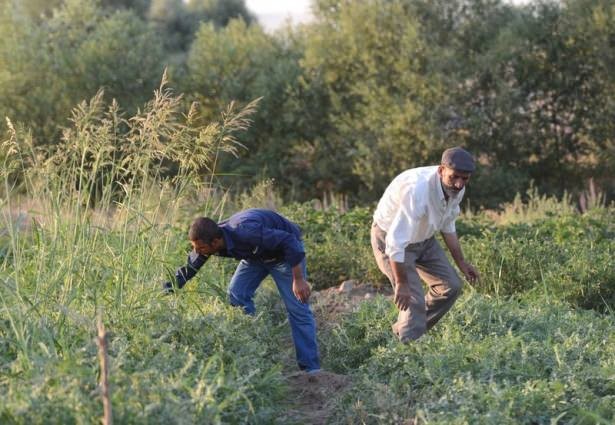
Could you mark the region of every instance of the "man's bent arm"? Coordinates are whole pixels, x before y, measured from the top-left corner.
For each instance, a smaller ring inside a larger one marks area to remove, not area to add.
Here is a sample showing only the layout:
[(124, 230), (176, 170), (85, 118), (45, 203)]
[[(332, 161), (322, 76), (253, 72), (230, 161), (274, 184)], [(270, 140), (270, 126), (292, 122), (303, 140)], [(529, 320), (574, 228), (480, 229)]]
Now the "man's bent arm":
[[(208, 256), (201, 255), (192, 250), (188, 256), (187, 261), (185, 265), (177, 269), (175, 276), (175, 280), (177, 287), (181, 289), (187, 282), (188, 280), (192, 279), (203, 265), (208, 260)], [(169, 282), (165, 285), (168, 289), (172, 289), (173, 285)]]
[(459, 241), (458, 237), (456, 232), (451, 233), (447, 233), (441, 232), (442, 236), (446, 245), (450, 252), (455, 262), (464, 275), (468, 281), (473, 282), (479, 279), (479, 274), (477, 270), (470, 264), (465, 261)]
[(446, 245), (452, 256), (456, 264), (459, 266), (460, 263), (465, 261), (459, 241), (458, 237), (456, 232), (452, 233), (445, 233), (443, 232), (441, 233)]
[(391, 259), (390, 263), (393, 275), (395, 286), (394, 302), (400, 310), (404, 310), (408, 309), (410, 302), (410, 289), (406, 270), (404, 264), (395, 261)]

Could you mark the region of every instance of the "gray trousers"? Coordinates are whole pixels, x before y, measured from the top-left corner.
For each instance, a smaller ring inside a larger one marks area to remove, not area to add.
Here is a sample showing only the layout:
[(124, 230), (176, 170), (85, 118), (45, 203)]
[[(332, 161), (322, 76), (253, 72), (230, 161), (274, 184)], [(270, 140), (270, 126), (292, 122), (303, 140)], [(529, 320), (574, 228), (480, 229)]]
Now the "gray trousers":
[[(398, 321), (393, 327), (402, 342), (417, 339), (434, 326), (453, 305), (461, 291), (462, 283), (435, 237), (432, 237), (422, 242), (406, 246), (404, 266), (407, 274), (411, 297), (410, 305), (407, 310), (399, 312)], [(395, 284), (389, 258), (385, 253), (386, 232), (374, 223), (371, 230), (371, 241), (373, 252), (379, 268), (389, 279), (395, 290)], [(425, 281), (430, 289), (426, 296), (420, 279)]]

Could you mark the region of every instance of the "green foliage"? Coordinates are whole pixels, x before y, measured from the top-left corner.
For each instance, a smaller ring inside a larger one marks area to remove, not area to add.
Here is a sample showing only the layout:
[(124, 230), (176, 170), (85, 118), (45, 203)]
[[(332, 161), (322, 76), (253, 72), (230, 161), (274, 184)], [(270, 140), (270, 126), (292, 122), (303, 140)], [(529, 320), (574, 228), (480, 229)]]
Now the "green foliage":
[[(585, 179), (592, 177), (612, 195), (612, 179), (607, 178), (614, 154), (609, 121), (603, 118), (612, 115), (610, 98), (612, 78), (609, 72), (613, 10), (602, 0), (560, 3), (549, 2), (520, 7), (499, 1), (441, 1), (345, 2), (324, 0), (315, 3), (315, 22), (285, 39), (294, 43), (293, 55), (285, 68), (288, 80), (271, 71), (273, 63), (281, 60), (265, 48), (262, 63), (252, 58), (230, 67), (225, 75), (238, 75), (234, 81), (246, 89), (236, 96), (262, 96), (282, 107), (272, 108), (263, 103), (264, 121), (259, 117), (247, 144), (257, 147), (241, 164), (229, 162), (228, 169), (244, 174), (275, 178), (285, 194), (303, 198), (334, 193), (350, 194), (352, 198), (373, 201), (392, 177), (407, 167), (435, 163), (444, 147), (463, 143), (479, 157), (480, 166), (471, 192), (473, 205), (494, 208), (534, 182), (544, 192), (562, 194), (564, 190), (579, 191)], [(272, 84), (255, 92), (250, 77), (264, 68)], [(211, 103), (215, 103), (219, 93), (206, 87), (193, 89)], [(258, 34), (243, 39), (248, 47), (253, 36), (256, 43)], [(217, 77), (224, 85), (232, 86), (228, 78)]]
[[(578, 215), (568, 195), (560, 199), (541, 194), (571, 188), (592, 174), (607, 191), (613, 165), (612, 121), (613, 5), (606, 0), (584, 0), (514, 7), (497, 1), (317, 1), (315, 22), (307, 27), (269, 35), (253, 25), (242, 1), (64, 1), (0, 1), (0, 115), (9, 117), (0, 150), (0, 209), (0, 423), (92, 422), (101, 415), (94, 317), (102, 309), (109, 337), (113, 407), (117, 423), (273, 423), (288, 406), (281, 365), (293, 361), (283, 308), (266, 283), (256, 299), (265, 312), (251, 318), (226, 305), (226, 288), (235, 263), (212, 260), (182, 292), (162, 297), (158, 286), (186, 257), (185, 227), (195, 213), (221, 214), (230, 198), (243, 207), (275, 205), (304, 229), (310, 277), (316, 288), (328, 287), (348, 278), (388, 285), (376, 266), (369, 242), (372, 207), (318, 209), (309, 204), (286, 204), (271, 194), (271, 186), (281, 187), (286, 197), (349, 195), (374, 201), (390, 178), (404, 168), (437, 160), (444, 145), (463, 143), (479, 156), (480, 169), (469, 192), (473, 205), (499, 206), (530, 185), (531, 189), (494, 213), (468, 213), (457, 224), (466, 256), (483, 274), (438, 326), (415, 344), (400, 345), (389, 330), (397, 312), (390, 301), (379, 296), (326, 327), (319, 335), (325, 368), (351, 375), (353, 386), (330, 401), (336, 408), (330, 423), (612, 423), (615, 409), (613, 312), (615, 308), (614, 213), (596, 193)], [(187, 99), (172, 94), (164, 81), (148, 103), (166, 60), (176, 65), (171, 73), (188, 92)], [(219, 171), (250, 176), (234, 182), (236, 188), (253, 187), (241, 196), (218, 194)], [(104, 102), (101, 89), (122, 103)], [(247, 106), (237, 112), (231, 101)], [(257, 185), (262, 176), (276, 178)]]
[(476, 205), (482, 208), (497, 209), (503, 204), (511, 200), (511, 193), (524, 193), (530, 184), (528, 172), (516, 168), (500, 167), (486, 167), (480, 166), (472, 176), (464, 197), (466, 202), (472, 206)]
[[(264, 288), (256, 301), (269, 312), (252, 318), (226, 304), (225, 291), (234, 263), (212, 260), (183, 291), (166, 297), (157, 292), (163, 277), (185, 258), (185, 224), (201, 187), (197, 177), (202, 169), (215, 170), (216, 152), (236, 146), (233, 133), (246, 127), (248, 112), (230, 114), (221, 123), (195, 127), (195, 110), (181, 116), (181, 100), (163, 87), (142, 112), (127, 120), (118, 120), (117, 105), (105, 108), (100, 95), (76, 109), (59, 152), (21, 150), (24, 135), (16, 128), (2, 150), (8, 170), (18, 172), (20, 161), (31, 161), (41, 173), (26, 173), (23, 177), (28, 192), (41, 206), (29, 230), (6, 214), (0, 246), (0, 360), (0, 418), (7, 423), (45, 422), (49, 417), (69, 423), (88, 421), (101, 415), (97, 389), (98, 361), (93, 337), (95, 312), (103, 308), (106, 327), (112, 332), (109, 341), (110, 374), (115, 420), (128, 423), (273, 423), (288, 406), (281, 365), (289, 361), (289, 348), (279, 346), (288, 329), (277, 298)], [(397, 312), (391, 301), (379, 296), (326, 327), (319, 335), (325, 368), (352, 375), (353, 386), (331, 401), (336, 409), (329, 423), (398, 423), (411, 420), (421, 423), (550, 423), (556, 419), (571, 423), (607, 423), (613, 420), (615, 337), (612, 330), (613, 299), (613, 210), (597, 207), (582, 215), (566, 209), (567, 202), (539, 196), (534, 192), (528, 205), (512, 204), (493, 222), (484, 215), (467, 215), (459, 225), (466, 255), (483, 273), (475, 292), (468, 284), (465, 294), (438, 326), (416, 343), (401, 345), (389, 330)], [(312, 282), (325, 286), (336, 283), (341, 274), (364, 281), (377, 272), (369, 244), (371, 208), (318, 210), (306, 203), (283, 206), (282, 212), (303, 226)], [(105, 196), (90, 210), (81, 195), (102, 180), (102, 193), (112, 193), (119, 178), (126, 193), (119, 203)], [(170, 161), (183, 177), (173, 186), (165, 184), (164, 174)], [(267, 182), (255, 188), (250, 203), (269, 199)], [(222, 208), (202, 199), (209, 211)], [(15, 198), (4, 199), (10, 208)]]
[(141, 17), (144, 17), (151, 6), (152, 0), (105, 0), (101, 2), (101, 6), (111, 10), (122, 9), (127, 9), (131, 10)]
[(350, 314), (328, 342), (333, 369), (352, 373), (355, 384), (339, 401), (335, 423), (398, 423), (413, 420), (417, 423), (550, 423), (557, 418), (567, 423), (607, 423), (613, 420), (615, 388), (612, 384), (614, 336), (610, 317), (601, 317), (591, 312), (575, 311), (542, 298), (524, 302), (499, 302), (471, 292), (462, 298), (438, 327), (415, 343), (403, 345), (393, 340), (389, 324), (395, 318), (390, 304), (378, 299), (375, 303), (363, 303), (358, 311)]
[[(125, 423), (170, 423), (197, 422), (220, 423), (271, 423), (282, 394), (280, 367), (280, 326), (271, 325), (272, 316), (246, 317), (241, 310), (227, 306), (223, 285), (230, 279), (225, 267), (213, 265), (199, 277), (207, 282), (202, 289), (197, 280), (181, 294), (165, 296), (159, 290), (167, 270), (185, 260), (185, 232), (174, 227), (175, 221), (183, 222), (182, 209), (202, 187), (197, 176), (204, 169), (215, 170), (217, 156), (237, 148), (234, 133), (246, 128), (253, 104), (236, 113), (230, 108), (219, 123), (195, 125), (196, 107), (182, 115), (181, 97), (173, 96), (164, 83), (143, 110), (129, 119), (121, 119), (116, 102), (105, 107), (100, 93), (74, 110), (71, 127), (65, 129), (63, 143), (56, 149), (24, 149), (23, 134), (11, 126), (11, 138), (2, 145), (2, 158), (12, 171), (24, 160), (34, 164), (21, 176), (23, 189), (34, 206), (31, 223), (12, 219), (12, 210), (23, 207), (12, 185), (13, 175), (2, 172), (4, 187), (0, 250), (0, 387), (2, 423), (90, 422), (99, 415), (97, 348), (94, 341), (96, 311), (104, 310), (105, 325), (111, 332), (109, 339), (110, 377), (115, 420)], [(170, 164), (175, 165), (179, 179), (172, 186), (164, 175)], [(205, 200), (206, 209), (215, 209), (211, 200)], [(99, 193), (94, 209), (90, 200)]]
[(43, 22), (36, 22), (20, 12), (18, 7), (4, 7), (0, 24), (0, 115), (8, 117), (15, 122), (25, 123), (32, 128), (38, 143), (48, 145), (55, 143), (61, 127), (67, 124), (65, 120), (72, 108), (82, 100), (94, 96), (101, 87), (118, 100), (129, 110), (133, 111), (149, 97), (163, 71), (161, 41), (151, 29), (131, 12), (126, 11), (109, 14), (98, 8), (94, 0), (71, 0), (65, 2), (61, 8), (56, 10), (52, 17)]
[[(186, 9), (193, 19), (197, 24), (201, 21), (206, 21), (214, 23), (217, 27), (225, 27), (234, 19), (240, 19), (249, 24), (254, 20), (253, 15), (248, 11), (244, 0), (188, 0), (186, 3)], [(199, 27), (196, 25), (195, 30)]]
[[(273, 419), (272, 403), (280, 399), (281, 374), (272, 360), (276, 357), (274, 341), (281, 336), (268, 332), (265, 319), (252, 319), (214, 299), (189, 295), (177, 300), (161, 299), (148, 288), (130, 288), (134, 295), (125, 299), (126, 305), (107, 315), (108, 327), (114, 334), (109, 340), (110, 374), (115, 420), (130, 423), (179, 423), (186, 421), (221, 423), (248, 421), (265, 422)], [(2, 364), (9, 366), (0, 385), (3, 396), (3, 413), (17, 423), (44, 421), (50, 418), (68, 423), (88, 421), (99, 415), (99, 399), (90, 395), (97, 387), (97, 351), (92, 339), (93, 321), (89, 319), (92, 306), (75, 300), (69, 307), (60, 306), (61, 314), (49, 317), (55, 304), (39, 305), (38, 311), (44, 318), (32, 320), (39, 328), (26, 330), (28, 338), (36, 342), (28, 351), (28, 370), (21, 370), (17, 361)], [(3, 327), (2, 332), (9, 342), (13, 340), (11, 329)]]
[(498, 224), (512, 224), (527, 223), (556, 216), (561, 216), (572, 215), (576, 213), (576, 209), (572, 204), (569, 196), (566, 194), (560, 199), (553, 196), (541, 195), (536, 188), (530, 187), (522, 197), (519, 192), (511, 202), (499, 206), (501, 210), (497, 216), (497, 220)]
[(163, 69), (162, 63), (162, 40), (142, 21), (129, 12), (117, 12), (102, 20), (95, 30), (81, 44), (75, 53), (79, 76), (79, 82), (75, 82), (72, 87), (80, 91), (81, 95), (94, 93), (102, 87), (105, 91), (106, 95), (116, 100), (129, 111), (134, 111), (143, 104), (153, 91)]
[[(143, 109), (129, 119), (122, 119), (118, 103), (114, 102), (105, 109), (102, 91), (88, 102), (83, 102), (72, 112), (72, 128), (65, 129), (61, 143), (51, 148), (33, 148), (18, 139), (29, 140), (9, 123), (10, 137), (2, 146), (0, 157), (9, 165), (20, 161), (29, 165), (5, 176), (13, 181), (21, 179), (24, 190), (30, 193), (44, 191), (60, 204), (65, 201), (76, 202), (76, 213), (86, 212), (81, 208), (95, 204), (107, 209), (114, 208), (113, 202), (131, 197), (137, 192), (146, 192), (139, 200), (147, 203), (146, 194), (168, 188), (180, 193), (190, 187), (213, 186), (218, 159), (222, 152), (234, 154), (242, 147), (235, 134), (246, 129), (250, 121), (249, 117), (254, 111), (254, 103), (237, 112), (231, 104), (222, 116), (221, 121), (200, 125), (198, 107), (194, 103), (184, 116), (182, 96), (175, 96), (167, 86), (166, 73), (160, 87), (155, 93), (154, 99), (147, 103)], [(206, 171), (211, 172), (209, 182), (200, 181), (197, 176)], [(162, 193), (154, 201), (161, 202)], [(205, 210), (212, 206), (207, 201)], [(168, 178), (171, 169), (173, 178)]]
[(262, 28), (248, 24), (242, 20), (233, 20), (224, 28), (218, 29), (212, 24), (203, 24), (198, 32), (187, 59), (187, 91), (192, 99), (199, 101), (206, 109), (210, 118), (217, 117), (222, 106), (233, 100), (242, 104), (259, 98), (259, 107), (252, 126), (241, 139), (248, 149), (236, 160), (227, 157), (223, 165), (224, 169), (235, 175), (244, 176), (242, 189), (253, 185), (265, 177), (274, 179), (285, 193), (297, 187), (304, 192), (308, 188), (314, 192), (315, 179), (323, 177), (312, 169), (311, 174), (304, 174), (310, 167), (305, 163), (309, 160), (298, 152), (307, 132), (314, 132), (311, 125), (318, 125), (318, 120), (311, 120), (305, 104), (311, 101), (312, 94), (308, 92), (307, 100), (303, 99), (305, 91), (299, 80), (302, 73), (298, 63), (300, 51), (295, 40), (280, 40), (264, 32)]
[(321, 289), (337, 285), (346, 279), (356, 279), (370, 282), (375, 285), (388, 284), (386, 278), (378, 269), (372, 254), (370, 239), (370, 231), (373, 212), (371, 208), (355, 208), (344, 213), (334, 209), (324, 210), (316, 210), (308, 204), (295, 204), (286, 206), (280, 210), (286, 216), (300, 225), (303, 233), (308, 261), (309, 280), (316, 289)]
[[(443, 62), (437, 57), (434, 63), (448, 78), (448, 99), (444, 104), (443, 114), (452, 109), (458, 137), (474, 152), (483, 156), (486, 174), (497, 177), (498, 169), (510, 170), (506, 174), (519, 175), (512, 189), (518, 191), (532, 179), (542, 188), (549, 188), (550, 192), (579, 189), (584, 180), (600, 172), (611, 160), (602, 155), (612, 150), (611, 138), (608, 134), (610, 126), (602, 117), (612, 114), (612, 103), (608, 99), (614, 81), (607, 69), (612, 59), (612, 48), (604, 43), (614, 27), (612, 4), (598, 0), (562, 2), (537, 2), (516, 9), (499, 1), (475, 0), (459, 18), (459, 25), (443, 25), (445, 35), (434, 38), (433, 42), (447, 50), (454, 47), (451, 59)], [(455, 6), (436, 3), (427, 19), (429, 28), (445, 19), (446, 11)], [(466, 2), (451, 2), (458, 7)], [(505, 176), (499, 183), (506, 184)]]
[(551, 297), (566, 300), (575, 306), (603, 311), (612, 311), (615, 307), (615, 270), (613, 258), (615, 229), (613, 225), (613, 210), (584, 215), (565, 215), (527, 224), (516, 224), (500, 227), (495, 230), (487, 230), (480, 236), (467, 237), (464, 243), (471, 247), (468, 257), (482, 272), (483, 278), (475, 288), (496, 295), (509, 295), (526, 293), (545, 294)]
[[(164, 34), (166, 46), (171, 56), (188, 51), (201, 24), (208, 23), (218, 28), (225, 26), (233, 19), (240, 19), (249, 23), (254, 19), (247, 9), (244, 0), (192, 0), (188, 1), (178, 0), (151, 0), (147, 14), (148, 20), (152, 23)], [(184, 54), (181, 61), (185, 60)]]
[(615, 13), (609, 0), (580, 0), (561, 2), (532, 2), (521, 7), (499, 0), (371, 0), (363, 2), (324, 0), (314, 2), (314, 19), (309, 25), (281, 30), (273, 35), (263, 32), (243, 0), (73, 0), (42, 2), (38, 0), (0, 1), (0, 115), (31, 130), (37, 145), (56, 144), (72, 107), (103, 89), (132, 113), (149, 98), (165, 65), (175, 84), (205, 107), (205, 121), (215, 120), (232, 100), (242, 105), (261, 98), (253, 125), (239, 140), (250, 149), (235, 159), (227, 157), (220, 164), (224, 174), (247, 177), (240, 183), (232, 182), (239, 193), (265, 179), (274, 179), (284, 198), (299, 202), (340, 193), (355, 202), (374, 202), (392, 177), (407, 168), (436, 163), (444, 147), (463, 145), (476, 154), (480, 164), (468, 193), (474, 208), (496, 208), (533, 183), (545, 194), (579, 193), (591, 177), (611, 201), (615, 189), (609, 172), (614, 168), (613, 115), (612, 39), (615, 32)]
[(6, 4), (10, 4), (14, 7), (18, 7), (23, 13), (32, 18), (37, 20), (47, 18), (51, 15), (53, 10), (61, 5), (64, 0), (1, 0), (0, 6), (4, 6)]
[[(227, 28), (217, 30), (212, 23), (202, 25), (198, 32), (187, 61), (187, 66), (190, 73), (191, 87), (194, 92), (201, 94), (201, 100), (205, 101), (217, 113), (221, 105), (232, 100), (249, 100), (249, 89), (260, 84), (267, 78), (266, 67), (273, 62), (275, 51), (275, 46), (272, 39), (258, 26), (249, 26), (242, 20), (233, 20)], [(234, 73), (234, 78), (225, 79), (221, 77)]]
[(429, 110), (437, 101), (439, 94), (439, 82), (424, 71), (428, 53), (420, 35), (418, 24), (405, 1), (377, 1), (359, 2), (316, 2), (317, 21), (311, 29), (306, 48), (303, 64), (307, 72), (317, 74), (324, 84), (329, 101), (329, 119), (333, 129), (326, 137), (333, 140), (330, 154), (337, 164), (330, 169), (330, 173), (354, 173), (372, 196), (382, 190), (393, 176), (405, 168), (425, 164), (441, 147), (430, 134)]

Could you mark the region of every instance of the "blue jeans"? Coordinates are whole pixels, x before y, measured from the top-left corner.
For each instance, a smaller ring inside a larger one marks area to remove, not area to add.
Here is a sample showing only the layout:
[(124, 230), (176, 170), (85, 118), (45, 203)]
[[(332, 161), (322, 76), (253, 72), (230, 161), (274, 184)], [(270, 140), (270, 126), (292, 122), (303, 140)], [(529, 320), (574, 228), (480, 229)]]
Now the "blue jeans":
[[(256, 290), (266, 276), (270, 274), (275, 282), (286, 308), (293, 338), (299, 368), (308, 372), (320, 369), (318, 349), (316, 338), (316, 330), (315, 319), (308, 303), (302, 303), (295, 296), (292, 289), (293, 278), (291, 265), (283, 262), (266, 262), (250, 260), (241, 260), (231, 280), (228, 292), (230, 303), (234, 306), (241, 306), (247, 314), (253, 315), (255, 311), (253, 299)], [(307, 279), (305, 258), (301, 264), (304, 275)]]

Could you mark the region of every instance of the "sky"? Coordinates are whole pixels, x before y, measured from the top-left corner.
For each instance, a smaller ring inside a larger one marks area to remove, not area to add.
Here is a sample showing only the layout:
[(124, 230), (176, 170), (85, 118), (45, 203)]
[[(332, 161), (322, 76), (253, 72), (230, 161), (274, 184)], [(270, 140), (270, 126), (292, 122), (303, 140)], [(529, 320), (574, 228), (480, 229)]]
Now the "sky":
[(284, 23), (286, 19), (291, 19), (293, 23), (302, 23), (310, 20), (311, 16), (310, 7), (310, 0), (246, 0), (245, 2), (249, 10), (253, 12), (265, 29), (272, 31), (278, 28)]
[[(245, 0), (249, 10), (253, 12), (266, 30), (273, 31), (281, 26), (289, 17), (293, 23), (300, 23), (309, 21), (311, 18), (310, 6), (311, 0)], [(507, 0), (514, 4), (525, 4), (531, 0)]]

